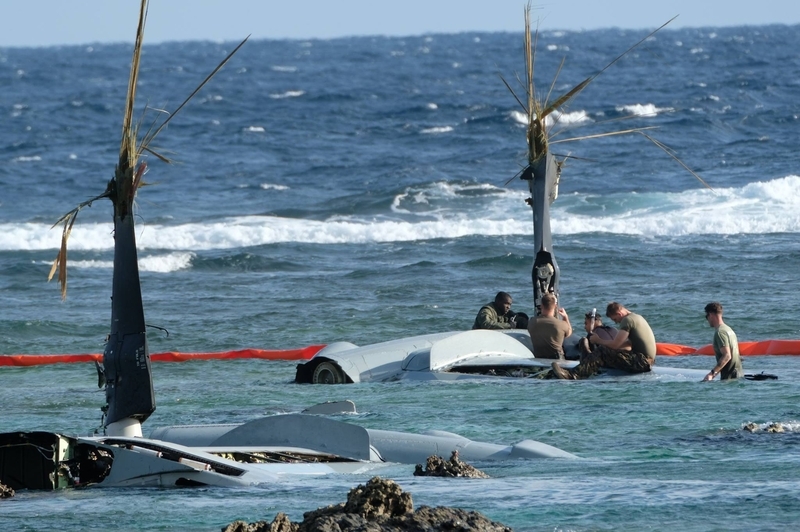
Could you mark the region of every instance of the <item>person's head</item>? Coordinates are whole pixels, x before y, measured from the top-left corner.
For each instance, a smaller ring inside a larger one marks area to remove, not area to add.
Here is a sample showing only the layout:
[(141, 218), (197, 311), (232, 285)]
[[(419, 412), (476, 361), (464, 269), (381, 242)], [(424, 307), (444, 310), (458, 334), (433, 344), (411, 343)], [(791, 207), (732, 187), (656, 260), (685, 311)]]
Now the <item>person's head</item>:
[(503, 314), (509, 313), (512, 305), (512, 297), (507, 293), (502, 291), (497, 293), (494, 302), (496, 309)]
[(553, 315), (556, 307), (556, 300), (555, 296), (551, 293), (547, 293), (542, 296), (541, 303), (541, 310), (543, 315), (548, 316)]
[(587, 332), (592, 331), (594, 328), (603, 326), (601, 316), (597, 313), (587, 312), (585, 315), (585, 320), (584, 327)]
[(617, 302), (612, 302), (608, 304), (606, 312), (606, 316), (616, 323), (622, 322), (622, 320), (629, 312), (627, 309)]
[(706, 305), (704, 309), (706, 319), (711, 327), (717, 327), (722, 322), (723, 308), (720, 302), (711, 302)]

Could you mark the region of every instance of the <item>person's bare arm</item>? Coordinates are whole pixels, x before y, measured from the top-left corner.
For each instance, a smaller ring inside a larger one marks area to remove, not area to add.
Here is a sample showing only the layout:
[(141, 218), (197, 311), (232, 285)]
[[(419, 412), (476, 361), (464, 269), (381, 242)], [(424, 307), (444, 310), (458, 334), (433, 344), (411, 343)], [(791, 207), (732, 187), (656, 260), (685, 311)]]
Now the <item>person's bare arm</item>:
[(558, 313), (566, 323), (568, 325), (569, 329), (566, 336), (568, 337), (572, 335), (573, 331), (568, 315), (565, 310), (564, 308), (558, 308)]
[(732, 358), (731, 351), (729, 346), (722, 346), (721, 349), (722, 356), (713, 369), (704, 377), (703, 381), (709, 381), (714, 379), (728, 363)]
[(629, 332), (624, 330), (619, 330), (614, 339), (610, 340), (601, 339), (594, 334), (590, 339), (591, 342), (598, 345), (602, 345), (614, 349), (621, 349), (630, 345), (629, 339)]

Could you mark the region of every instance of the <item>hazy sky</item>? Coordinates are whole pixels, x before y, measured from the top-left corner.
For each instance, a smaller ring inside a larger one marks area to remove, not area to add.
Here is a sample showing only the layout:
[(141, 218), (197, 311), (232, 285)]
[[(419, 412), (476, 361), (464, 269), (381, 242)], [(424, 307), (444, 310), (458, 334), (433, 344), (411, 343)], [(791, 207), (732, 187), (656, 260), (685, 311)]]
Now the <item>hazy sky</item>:
[[(417, 35), (425, 33), (451, 33), (465, 31), (521, 31), (526, 0), (151, 0), (145, 42), (154, 43), (171, 40), (239, 40), (249, 34), (254, 38), (326, 38), (356, 35)], [(775, 23), (800, 24), (800, 0), (543, 0), (533, 4), (533, 20), (539, 20), (541, 29), (590, 29), (606, 27), (639, 28), (655, 28), (674, 16), (680, 15), (669, 27), (756, 25)], [(35, 46), (100, 42), (134, 42), (139, 0), (4, 0), (0, 17), (0, 46)]]

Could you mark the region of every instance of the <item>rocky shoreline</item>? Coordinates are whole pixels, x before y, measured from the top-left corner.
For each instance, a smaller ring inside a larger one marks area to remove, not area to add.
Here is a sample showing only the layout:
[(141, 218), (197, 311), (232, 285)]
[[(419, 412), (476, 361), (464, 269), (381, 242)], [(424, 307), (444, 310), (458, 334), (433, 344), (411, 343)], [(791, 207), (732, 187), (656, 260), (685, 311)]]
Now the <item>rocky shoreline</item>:
[(511, 528), (490, 520), (478, 512), (455, 508), (422, 506), (414, 511), (411, 495), (403, 491), (394, 481), (373, 476), (366, 484), (355, 487), (348, 494), (346, 502), (321, 508), (305, 513), (302, 523), (292, 523), (286, 514), (278, 513), (272, 522), (262, 521), (251, 523), (236, 521), (223, 528), (222, 532), (446, 532), (512, 532)]

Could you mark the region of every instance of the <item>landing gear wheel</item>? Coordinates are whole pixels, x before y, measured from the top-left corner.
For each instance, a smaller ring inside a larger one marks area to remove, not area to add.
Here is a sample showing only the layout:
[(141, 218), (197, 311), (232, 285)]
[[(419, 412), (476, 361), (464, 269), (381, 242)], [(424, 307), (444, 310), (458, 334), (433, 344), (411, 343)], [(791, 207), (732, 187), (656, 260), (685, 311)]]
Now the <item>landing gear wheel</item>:
[(344, 373), (337, 365), (331, 362), (325, 361), (317, 365), (312, 376), (312, 383), (317, 384), (343, 384), (345, 381)]

